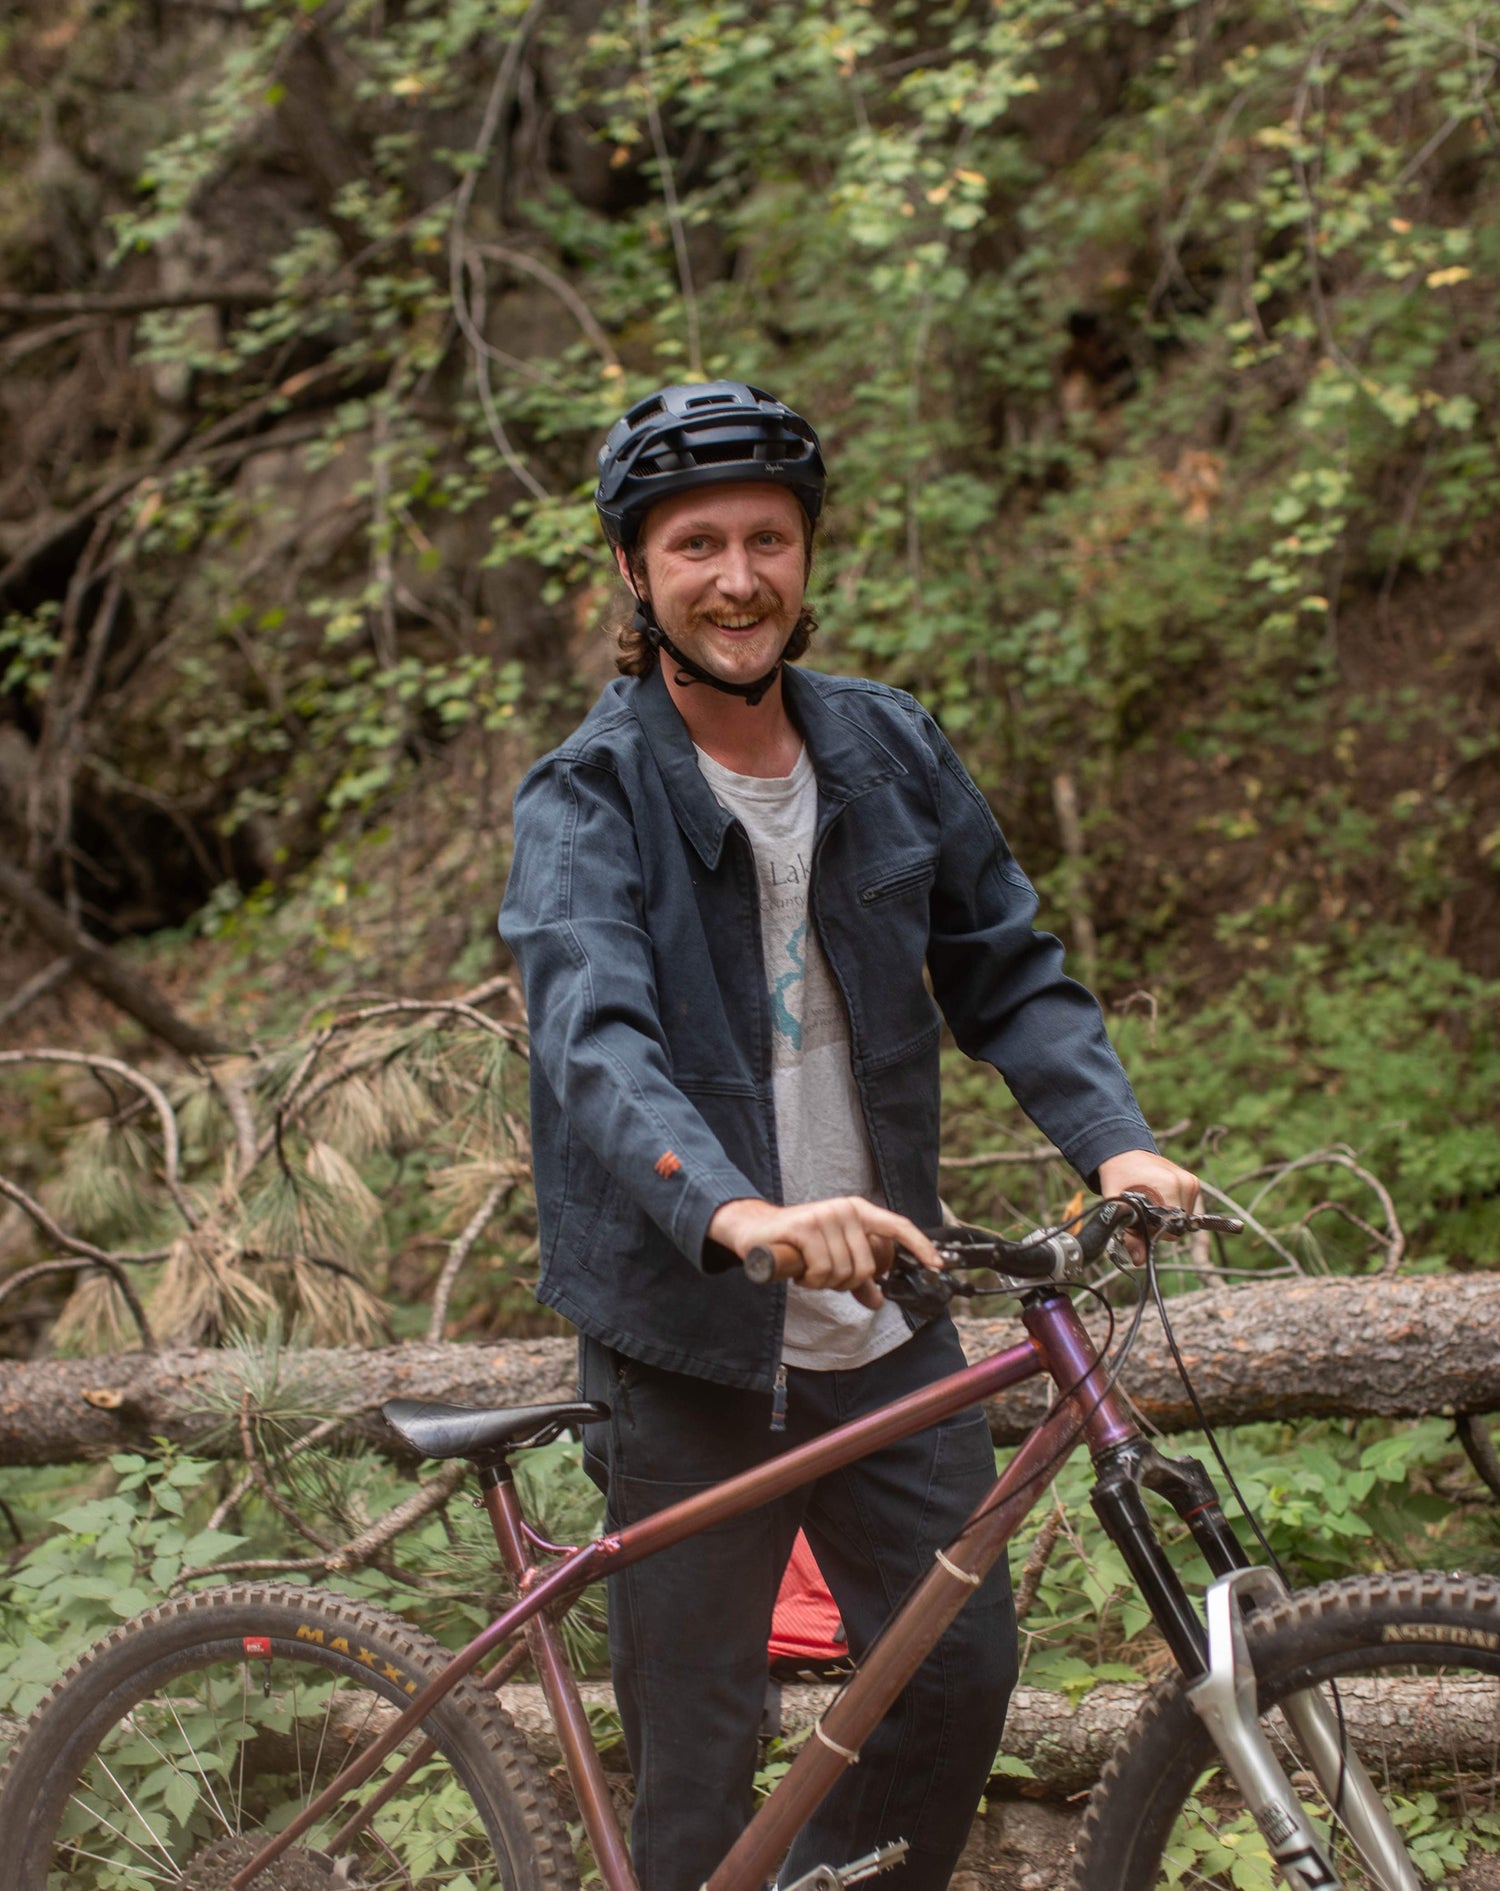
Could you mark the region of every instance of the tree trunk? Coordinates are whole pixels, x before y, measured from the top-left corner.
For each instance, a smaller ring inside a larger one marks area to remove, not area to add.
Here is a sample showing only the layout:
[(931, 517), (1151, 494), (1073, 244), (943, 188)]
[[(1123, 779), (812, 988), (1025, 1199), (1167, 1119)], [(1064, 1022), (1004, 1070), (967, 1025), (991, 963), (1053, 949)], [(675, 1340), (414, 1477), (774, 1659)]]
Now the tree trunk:
[(75, 964), (80, 975), (155, 1036), (186, 1057), (213, 1055), (226, 1049), (223, 1042), (180, 1015), (148, 980), (128, 967), (106, 947), (78, 930), (61, 907), (45, 895), (28, 876), (0, 859), (0, 896), (16, 905), (41, 938)]
[[(1500, 1276), (1285, 1281), (1193, 1294), (1168, 1303), (1178, 1342), (1207, 1416), (1216, 1425), (1320, 1415), (1409, 1417), (1449, 1411), (1500, 1412)], [(231, 1419), (242, 1397), (233, 1353), (200, 1349), (0, 1365), (0, 1465), (67, 1462), (120, 1449), (148, 1448), (155, 1436), (201, 1452), (236, 1454), (239, 1440)], [(566, 1338), (476, 1344), (413, 1344), (373, 1350), (284, 1351), (279, 1367), (282, 1392), (296, 1387), (310, 1410), (347, 1412), (349, 1433), (384, 1451), (393, 1444), (378, 1407), (394, 1396), (513, 1406), (574, 1396), (575, 1344)], [(1153, 1317), (1144, 1328), (1122, 1379), (1139, 1409), (1167, 1431), (1197, 1423)], [(997, 1443), (1016, 1442), (1046, 1409), (1044, 1382), (1038, 1381), (991, 1403), (988, 1414)], [(972, 1360), (1020, 1337), (1014, 1318), (962, 1322), (965, 1349)]]

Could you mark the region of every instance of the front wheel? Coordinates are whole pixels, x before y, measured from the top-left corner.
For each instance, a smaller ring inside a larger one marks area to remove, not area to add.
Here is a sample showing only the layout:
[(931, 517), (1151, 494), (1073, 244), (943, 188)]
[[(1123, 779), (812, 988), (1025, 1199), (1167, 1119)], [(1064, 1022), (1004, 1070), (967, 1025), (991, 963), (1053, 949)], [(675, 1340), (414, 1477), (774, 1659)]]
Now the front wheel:
[[(281, 1585), (234, 1585), (172, 1600), (112, 1632), (67, 1673), (36, 1710), (0, 1780), (0, 1883), (9, 1891), (220, 1891), (438, 1673), (450, 1657), (386, 1612), (338, 1596)], [(571, 1891), (578, 1883), (571, 1850), (545, 1778), (497, 1702), (469, 1677), (450, 1692), (375, 1774), (253, 1881), (257, 1891)], [(379, 1809), (361, 1821), (357, 1807), (384, 1792)]]
[[(1291, 1693), (1331, 1681), (1323, 1691), (1406, 1843), (1412, 1866), (1406, 1882), (1447, 1883), (1456, 1891), (1500, 1891), (1500, 1583), (1490, 1578), (1435, 1574), (1400, 1574), (1330, 1582), (1259, 1611), (1246, 1623), (1262, 1725), (1322, 1837), (1344, 1891), (1400, 1891), (1363, 1861), (1306, 1767), (1276, 1706)], [(1251, 1887), (1277, 1884), (1267, 1853), (1179, 1679), (1161, 1683), (1136, 1718), (1093, 1791), (1079, 1841), (1073, 1891), (1153, 1891), (1157, 1887)]]

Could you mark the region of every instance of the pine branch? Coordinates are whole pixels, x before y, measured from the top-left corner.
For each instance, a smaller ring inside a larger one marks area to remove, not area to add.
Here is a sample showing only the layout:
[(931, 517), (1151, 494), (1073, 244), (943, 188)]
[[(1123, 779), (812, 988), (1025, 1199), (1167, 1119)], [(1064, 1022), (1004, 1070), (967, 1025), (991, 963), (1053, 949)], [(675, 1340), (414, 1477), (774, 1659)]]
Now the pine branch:
[(95, 1072), (106, 1071), (120, 1077), (138, 1091), (154, 1108), (161, 1127), (163, 1146), (163, 1182), (190, 1230), (198, 1229), (200, 1219), (182, 1190), (179, 1176), (180, 1141), (175, 1113), (165, 1094), (154, 1081), (132, 1066), (118, 1059), (97, 1054), (40, 1047), (34, 1049), (0, 1052), (0, 1067), (37, 1062), (82, 1066)]
[[(141, 1336), (143, 1351), (154, 1354), (160, 1350), (143, 1305), (119, 1262), (119, 1257), (96, 1251), (86, 1258), (59, 1259), (36, 1264), (19, 1272), (0, 1284), (0, 1304), (21, 1287), (39, 1278), (60, 1273), (75, 1273), (90, 1267), (98, 1267), (110, 1275), (126, 1304)], [(0, 1178), (0, 1191), (11, 1194), (9, 1187)], [(146, 1257), (128, 1256), (132, 1260)]]

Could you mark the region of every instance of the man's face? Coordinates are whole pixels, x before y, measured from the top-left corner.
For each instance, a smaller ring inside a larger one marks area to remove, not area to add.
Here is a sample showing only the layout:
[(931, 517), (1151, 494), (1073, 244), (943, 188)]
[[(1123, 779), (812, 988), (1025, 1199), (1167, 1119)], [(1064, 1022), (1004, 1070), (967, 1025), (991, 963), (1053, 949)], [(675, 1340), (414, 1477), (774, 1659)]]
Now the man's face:
[[(637, 567), (644, 565), (645, 589), (660, 624), (676, 647), (714, 675), (728, 682), (752, 682), (775, 665), (801, 614), (806, 580), (805, 515), (797, 499), (785, 488), (768, 484), (736, 483), (676, 495), (658, 503), (647, 515), (637, 549)], [(623, 554), (617, 553), (623, 576), (631, 577)]]

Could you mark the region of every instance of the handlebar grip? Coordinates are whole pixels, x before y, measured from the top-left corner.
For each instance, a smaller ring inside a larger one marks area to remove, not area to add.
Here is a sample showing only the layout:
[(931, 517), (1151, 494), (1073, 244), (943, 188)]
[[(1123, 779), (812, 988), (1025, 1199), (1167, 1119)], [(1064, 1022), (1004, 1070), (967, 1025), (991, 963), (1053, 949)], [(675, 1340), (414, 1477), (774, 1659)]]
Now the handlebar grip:
[(745, 1256), (742, 1265), (746, 1276), (754, 1285), (763, 1286), (779, 1281), (799, 1278), (803, 1270), (801, 1251), (794, 1245), (783, 1242), (754, 1245)]

